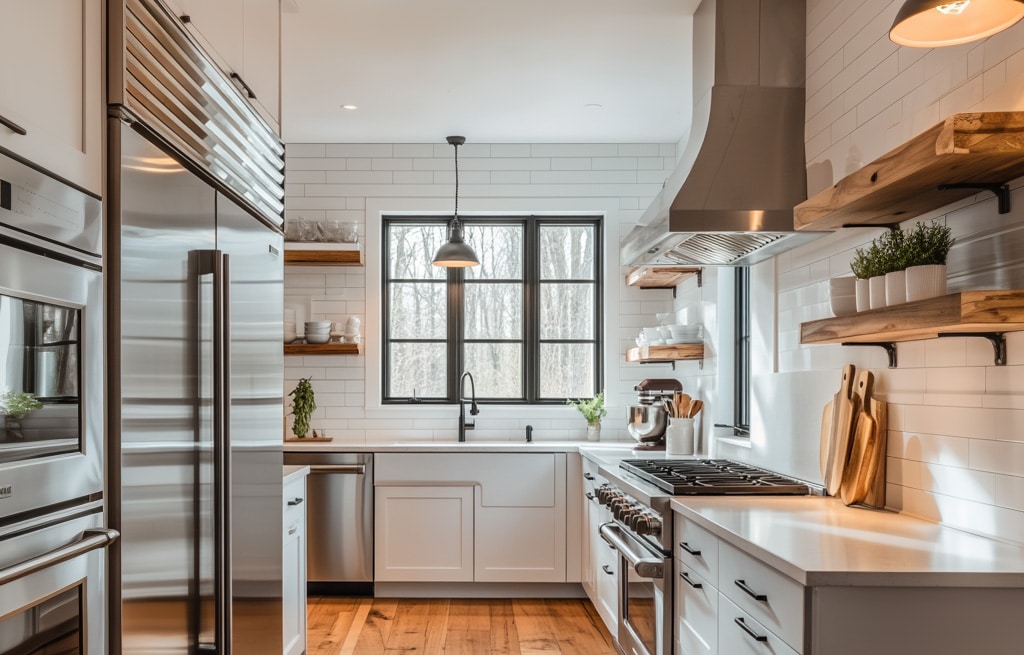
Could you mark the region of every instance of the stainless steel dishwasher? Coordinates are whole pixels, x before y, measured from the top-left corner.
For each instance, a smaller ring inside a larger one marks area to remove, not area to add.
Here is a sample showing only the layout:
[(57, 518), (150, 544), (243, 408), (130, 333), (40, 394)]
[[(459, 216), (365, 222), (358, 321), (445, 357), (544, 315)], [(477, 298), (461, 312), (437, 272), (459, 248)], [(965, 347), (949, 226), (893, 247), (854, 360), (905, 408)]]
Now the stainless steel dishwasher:
[(306, 453), (284, 452), (284, 463), (290, 465), (309, 465), (311, 470), (307, 482), (307, 578), (309, 595), (373, 595), (373, 453)]

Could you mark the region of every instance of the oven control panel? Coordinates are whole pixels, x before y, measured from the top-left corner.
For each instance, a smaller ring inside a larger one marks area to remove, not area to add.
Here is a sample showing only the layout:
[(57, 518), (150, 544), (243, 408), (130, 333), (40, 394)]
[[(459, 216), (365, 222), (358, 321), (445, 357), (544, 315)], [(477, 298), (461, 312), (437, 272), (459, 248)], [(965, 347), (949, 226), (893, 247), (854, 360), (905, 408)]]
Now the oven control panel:
[(662, 529), (662, 522), (659, 516), (643, 504), (607, 483), (596, 490), (597, 501), (608, 507), (614, 519), (620, 522), (637, 534), (660, 537)]

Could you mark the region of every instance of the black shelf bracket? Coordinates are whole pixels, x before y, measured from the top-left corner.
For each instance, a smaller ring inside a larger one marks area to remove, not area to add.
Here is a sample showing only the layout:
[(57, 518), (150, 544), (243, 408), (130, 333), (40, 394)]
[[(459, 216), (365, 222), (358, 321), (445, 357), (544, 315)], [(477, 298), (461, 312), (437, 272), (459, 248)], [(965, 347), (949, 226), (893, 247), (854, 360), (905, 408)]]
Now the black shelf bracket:
[(1010, 189), (1007, 183), (952, 183), (950, 184), (942, 184), (938, 186), (938, 190), (967, 189), (987, 190), (993, 193), (997, 197), (999, 214), (1005, 214), (1010, 212)]
[(842, 342), (841, 345), (846, 346), (872, 346), (884, 348), (888, 356), (888, 368), (897, 368), (897, 353), (895, 343), (891, 342)]
[(951, 333), (941, 333), (936, 336), (941, 338), (950, 337), (978, 337), (987, 339), (991, 343), (994, 353), (994, 364), (997, 366), (1005, 366), (1007, 363), (1007, 348), (1006, 344), (1005, 333), (1000, 332), (984, 333)]
[(847, 223), (842, 225), (842, 228), (872, 228), (876, 229), (880, 228), (884, 228), (894, 232), (896, 231), (900, 231), (900, 224), (896, 223)]

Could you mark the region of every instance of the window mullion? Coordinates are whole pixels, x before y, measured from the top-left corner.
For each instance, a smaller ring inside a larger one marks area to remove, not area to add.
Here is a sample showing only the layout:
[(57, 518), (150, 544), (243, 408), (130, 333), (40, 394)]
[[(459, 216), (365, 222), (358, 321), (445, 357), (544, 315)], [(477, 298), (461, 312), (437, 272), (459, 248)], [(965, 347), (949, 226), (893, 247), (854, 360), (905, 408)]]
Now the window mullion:
[(446, 310), (448, 314), (448, 401), (455, 403), (459, 401), (459, 395), (458, 383), (465, 365), (464, 354), (465, 276), (462, 268), (447, 268), (448, 282), (448, 300)]

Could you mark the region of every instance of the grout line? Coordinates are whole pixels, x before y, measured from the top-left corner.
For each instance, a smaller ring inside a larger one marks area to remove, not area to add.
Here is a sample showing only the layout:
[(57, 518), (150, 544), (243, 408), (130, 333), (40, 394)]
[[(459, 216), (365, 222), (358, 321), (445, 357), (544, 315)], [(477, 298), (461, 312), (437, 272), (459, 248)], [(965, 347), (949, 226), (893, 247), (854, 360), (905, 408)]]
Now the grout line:
[(362, 599), (355, 613), (352, 624), (353, 628), (349, 631), (338, 655), (353, 655), (362, 629), (364, 626), (373, 603), (373, 599)]

